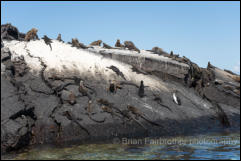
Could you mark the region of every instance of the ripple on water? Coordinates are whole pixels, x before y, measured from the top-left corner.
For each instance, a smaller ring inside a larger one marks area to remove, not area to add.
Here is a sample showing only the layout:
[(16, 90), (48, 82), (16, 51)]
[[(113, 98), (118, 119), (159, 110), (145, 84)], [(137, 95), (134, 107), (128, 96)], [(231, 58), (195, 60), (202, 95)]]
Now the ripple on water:
[[(240, 159), (240, 134), (231, 134), (229, 135), (222, 135), (200, 136), (197, 138), (201, 139), (214, 139), (220, 141), (225, 139), (234, 141), (230, 144), (212, 144), (204, 142), (200, 144), (195, 144), (167, 145), (149, 145), (151, 144), (143, 145), (105, 144), (92, 144), (67, 147), (67, 148), (48, 147), (34, 148), (23, 152), (19, 154), (12, 155), (12, 157), (4, 157), (10, 159), (32, 160), (43, 159), (79, 160), (96, 159), (102, 160), (106, 159), (107, 160), (111, 159), (120, 160), (125, 159), (134, 160), (141, 159), (139, 160), (148, 159), (152, 160), (161, 159), (198, 159)], [(192, 139), (195, 137), (184, 137), (182, 138), (178, 137), (178, 139)]]

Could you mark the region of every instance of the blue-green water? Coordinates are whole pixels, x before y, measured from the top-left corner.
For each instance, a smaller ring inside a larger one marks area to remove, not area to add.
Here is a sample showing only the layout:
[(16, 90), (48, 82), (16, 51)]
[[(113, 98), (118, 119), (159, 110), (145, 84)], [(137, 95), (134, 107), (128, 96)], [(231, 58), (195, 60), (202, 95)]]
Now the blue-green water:
[(77, 145), (72, 146), (63, 148), (51, 147), (44, 146), (36, 148), (28, 149), (21, 153), (13, 155), (3, 156), (2, 159), (59, 159), (77, 159), (75, 160), (84, 159), (131, 159), (129, 160), (142, 159), (140, 160), (149, 159), (153, 160), (160, 159), (225, 159), (236, 160), (240, 159), (240, 134), (218, 134), (220, 135), (214, 134), (216, 135), (211, 135), (187, 137), (163, 138), (152, 139), (148, 138), (142, 139), (130, 139), (122, 138), (121, 140), (115, 139), (113, 142), (116, 144), (99, 144)]

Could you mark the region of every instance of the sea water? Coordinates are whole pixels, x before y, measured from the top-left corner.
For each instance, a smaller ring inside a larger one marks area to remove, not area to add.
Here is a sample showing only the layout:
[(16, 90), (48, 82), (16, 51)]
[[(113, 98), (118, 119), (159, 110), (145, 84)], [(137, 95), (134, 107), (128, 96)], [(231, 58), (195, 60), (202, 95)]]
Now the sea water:
[(216, 134), (193, 136), (178, 137), (164, 138), (144, 138), (140, 139), (130, 138), (113, 138), (112, 143), (104, 144), (95, 144), (75, 145), (66, 147), (40, 146), (42, 147), (29, 148), (20, 153), (11, 154), (3, 156), (2, 155), (2, 159), (18, 159), (22, 160), (51, 159), (71, 159), (69, 160), (98, 159), (100, 160), (105, 159), (123, 159), (134, 160), (138, 159), (142, 160), (151, 159), (149, 160), (164, 159), (184, 159), (186, 160), (193, 159), (197, 160), (202, 159), (221, 159), (240, 160), (240, 133), (233, 133), (231, 134)]

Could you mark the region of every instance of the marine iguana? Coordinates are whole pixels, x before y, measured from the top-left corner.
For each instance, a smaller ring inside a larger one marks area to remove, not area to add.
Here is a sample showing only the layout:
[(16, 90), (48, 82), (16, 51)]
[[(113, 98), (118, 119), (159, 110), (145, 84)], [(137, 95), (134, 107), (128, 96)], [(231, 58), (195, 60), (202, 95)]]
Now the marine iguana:
[(105, 43), (103, 43), (103, 48), (110, 49), (114, 49), (112, 47)]
[(155, 101), (160, 105), (166, 108), (170, 111), (172, 112), (172, 110), (167, 106), (163, 104), (162, 105), (162, 101), (161, 97), (160, 97), (156, 94), (153, 93), (154, 97), (153, 101), (154, 100)]
[(123, 48), (124, 46), (125, 45), (121, 44), (119, 39), (117, 39), (117, 41), (115, 45), (115, 47), (119, 47)]
[(51, 50), (52, 50), (52, 45), (51, 47), (52, 40), (45, 35), (44, 36), (42, 39), (44, 39), (44, 40), (47, 46), (48, 45), (49, 45)]
[(131, 120), (135, 122), (145, 129), (146, 130), (148, 129), (139, 121), (133, 117), (131, 116), (129, 112), (131, 111), (127, 110), (122, 110), (121, 113), (124, 117), (128, 119), (128, 121), (132, 121)]
[(124, 44), (124, 46), (130, 50), (133, 50), (138, 52), (139, 54), (140, 52), (140, 50), (136, 47), (132, 41), (125, 41)]
[(102, 40), (98, 40), (93, 42), (89, 45), (94, 46), (100, 46), (102, 42)]
[(119, 85), (121, 84), (115, 81), (116, 80), (111, 80), (110, 83), (109, 88), (106, 90), (111, 92), (114, 93), (118, 92), (117, 91), (117, 89), (121, 89), (123, 88)]
[(153, 122), (146, 118), (146, 117), (140, 110), (133, 106), (129, 105), (127, 105), (127, 109), (131, 112), (137, 117), (135, 118), (141, 117), (142, 118), (151, 124), (157, 126), (162, 126), (158, 124), (154, 122)]
[[(78, 120), (70, 111), (66, 111), (62, 113), (64, 117), (65, 116), (66, 116), (68, 120), (73, 121), (75, 123), (82, 129), (90, 136), (90, 134), (88, 130), (84, 127), (76, 120)], [(78, 119), (81, 120), (83, 119)]]
[(91, 120), (98, 123), (102, 123), (105, 122), (106, 118), (105, 118), (102, 120), (96, 120), (91, 117), (91, 116), (93, 113), (92, 101), (90, 99), (88, 102), (88, 106), (86, 108), (88, 116)]
[(112, 117), (114, 117), (114, 115), (118, 117), (121, 117), (116, 113), (115, 113), (111, 107), (104, 105), (102, 105), (101, 108), (103, 111), (104, 112), (111, 114)]
[(105, 67), (112, 70), (119, 76), (121, 76), (125, 81), (126, 79), (123, 73), (115, 66), (111, 65), (110, 67)]

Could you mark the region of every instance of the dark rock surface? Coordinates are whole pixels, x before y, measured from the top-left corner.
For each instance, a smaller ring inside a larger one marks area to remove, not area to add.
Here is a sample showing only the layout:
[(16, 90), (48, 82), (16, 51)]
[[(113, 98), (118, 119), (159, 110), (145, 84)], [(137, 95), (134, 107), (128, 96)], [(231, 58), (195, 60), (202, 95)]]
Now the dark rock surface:
[[(131, 65), (133, 71), (145, 77), (150, 76), (159, 81), (164, 82), (167, 90), (164, 92), (145, 86), (145, 97), (141, 98), (138, 96), (139, 84), (126, 80), (126, 73), (114, 66), (107, 66), (120, 78), (117, 82), (120, 88), (117, 88), (116, 93), (111, 93), (106, 90), (109, 84), (103, 80), (92, 77), (85, 77), (67, 69), (60, 74), (55, 71), (47, 70), (48, 66), (43, 58), (33, 55), (29, 49), (25, 48), (27, 56), (15, 56), (14, 51), (7, 49), (6, 45), (1, 50), (1, 152), (3, 153), (19, 149), (29, 145), (47, 143), (58, 144), (78, 142), (79, 143), (108, 140), (118, 137), (170, 136), (187, 135), (192, 135), (220, 130), (240, 130), (240, 91), (240, 84), (232, 79), (231, 74), (215, 67), (206, 68), (202, 68), (185, 57), (179, 62), (157, 60), (151, 57), (138, 57), (135, 55), (126, 55), (116, 54), (111, 50), (123, 50), (121, 49), (107, 49), (94, 53), (109, 58)], [(36, 66), (40, 66), (40, 71), (34, 72), (31, 69), (28, 61), (33, 59), (37, 61)], [(177, 90), (177, 95), (181, 100), (181, 105), (178, 105), (173, 102), (173, 90)], [(139, 112), (138, 114), (127, 110), (129, 105), (134, 106)], [(94, 52), (94, 49), (75, 49), (78, 50), (85, 50), (89, 52)], [(219, 83), (215, 82), (220, 79)]]
[(25, 36), (25, 34), (24, 33), (20, 33), (16, 27), (11, 25), (12, 24), (3, 24), (5, 25), (1, 25), (1, 37), (2, 39), (11, 40), (16, 40), (23, 41)]
[(4, 45), (1, 37), (1, 48), (5, 46)]
[[(98, 52), (92, 49), (88, 49), (92, 52), (96, 52), (94, 53), (99, 54), (106, 58), (110, 58), (130, 65), (133, 66), (133, 70), (146, 72), (147, 73), (155, 75), (163, 79), (163, 78), (167, 77), (171, 77), (174, 79), (184, 79), (185, 75), (188, 74), (189, 70), (189, 65), (184, 62), (178, 63), (180, 62), (176, 63), (173, 61), (161, 61), (157, 59), (149, 57), (140, 57), (137, 55), (130, 55), (132, 54), (126, 55), (120, 54), (116, 54), (107, 50), (101, 50)], [(114, 51), (118, 53), (118, 49)]]

